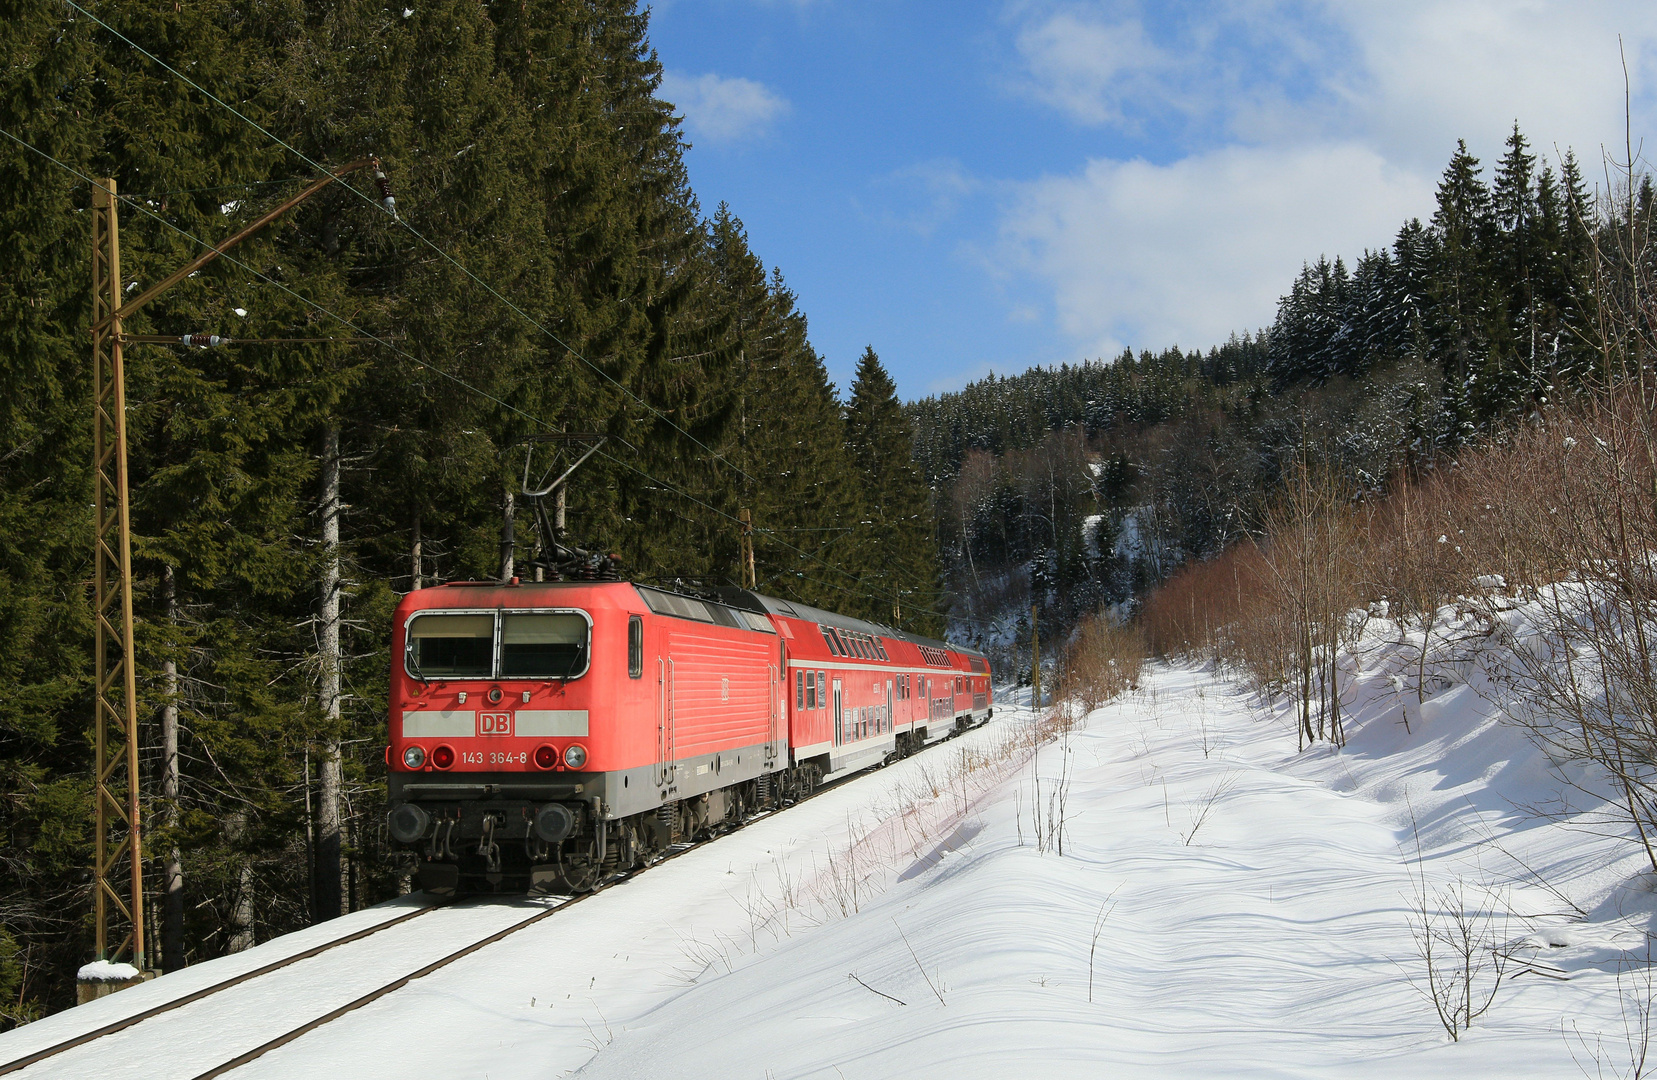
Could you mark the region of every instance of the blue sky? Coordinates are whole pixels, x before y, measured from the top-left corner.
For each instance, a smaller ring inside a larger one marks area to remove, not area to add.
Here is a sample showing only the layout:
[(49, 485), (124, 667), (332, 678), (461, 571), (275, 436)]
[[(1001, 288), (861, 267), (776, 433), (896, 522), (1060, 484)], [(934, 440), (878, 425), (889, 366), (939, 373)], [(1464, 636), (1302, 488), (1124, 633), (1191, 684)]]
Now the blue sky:
[(667, 73), (662, 94), (684, 114), (691, 180), (707, 214), (728, 201), (764, 262), (780, 268), (809, 318), (812, 340), (843, 389), (864, 344), (874, 344), (908, 399), (957, 387), (988, 372), (1114, 355), (1122, 348), (1205, 347), (1265, 323), (1303, 260), (1386, 244), (1406, 216), (1431, 214), (1433, 186), (1458, 137), (1490, 163), (1515, 119), (1544, 155), (1571, 146), (1598, 177), (1602, 144), (1622, 145), (1621, 32), (1633, 81), (1636, 140), (1657, 112), (1657, 4), (1444, 0), (1136, 4), (1101, 0), (662, 0), (654, 4), (651, 37)]

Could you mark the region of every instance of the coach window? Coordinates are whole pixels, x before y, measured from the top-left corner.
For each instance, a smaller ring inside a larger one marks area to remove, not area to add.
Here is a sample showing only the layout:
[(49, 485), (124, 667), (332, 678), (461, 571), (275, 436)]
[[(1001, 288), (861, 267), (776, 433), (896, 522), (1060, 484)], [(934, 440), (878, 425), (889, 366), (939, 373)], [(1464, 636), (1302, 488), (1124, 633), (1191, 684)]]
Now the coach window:
[(823, 626), (820, 630), (827, 646), (832, 655), (840, 655), (830, 630)]
[[(506, 678), (569, 678), (583, 673), (587, 666), (588, 622), (583, 616), (573, 613), (509, 613), (502, 616), (501, 677)], [(639, 667), (642, 673), (642, 648)]]
[(643, 634), (642, 617), (636, 616), (630, 616), (628, 630), (628, 669), (630, 678), (641, 678), (643, 671)]
[(817, 708), (819, 696), (815, 673), (805, 671), (802, 675), (804, 688), (804, 707), (810, 709)]
[(828, 704), (828, 684), (825, 671), (817, 671), (817, 685), (819, 689), (817, 707), (822, 708), (826, 708)]
[(408, 673), (418, 678), (490, 678), (492, 671), (495, 620), (493, 614), (425, 614), (417, 617), (409, 624), (406, 657)]
[(805, 683), (804, 673), (796, 671), (796, 708), (797, 710), (806, 708)]

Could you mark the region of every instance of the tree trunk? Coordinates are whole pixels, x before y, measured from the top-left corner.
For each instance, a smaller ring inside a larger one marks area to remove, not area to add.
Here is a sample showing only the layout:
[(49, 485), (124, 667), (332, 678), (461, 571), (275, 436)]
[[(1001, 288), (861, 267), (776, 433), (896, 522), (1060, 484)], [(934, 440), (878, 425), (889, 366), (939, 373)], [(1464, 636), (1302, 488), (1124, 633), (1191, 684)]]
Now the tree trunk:
[(515, 503), (514, 493), (509, 487), (504, 494), (502, 505), (502, 523), (500, 553), (501, 565), (500, 579), (503, 584), (509, 583), (514, 574), (515, 554), (514, 525)]
[[(179, 755), (179, 715), (178, 700), (180, 684), (176, 660), (170, 652), (162, 664), (165, 701), (161, 717), (163, 753), (162, 787), (164, 828), (171, 834), (178, 826), (180, 786)], [(163, 926), (161, 935), (163, 970), (169, 972), (185, 967), (183, 940), (183, 875), (179, 849), (175, 842), (170, 844), (163, 868), (165, 893)], [(162, 586), (169, 627), (176, 627), (178, 620), (174, 571), (170, 565), (163, 568)], [(168, 646), (176, 646), (175, 638)]]
[(237, 953), (251, 948), (255, 943), (253, 889), (254, 885), (251, 859), (243, 849), (246, 840), (247, 818), (245, 813), (238, 812), (226, 817), (223, 829), (225, 839), (234, 850), (237, 881), (228, 917), (226, 953)]
[(341, 714), (340, 557), (340, 432), (332, 425), (325, 431), (321, 470), (320, 507), (323, 561), (320, 591), (319, 638), (319, 700), (326, 731), (320, 755), (314, 912), (318, 922), (341, 915), (341, 791), (343, 782), (338, 726)]
[(412, 541), (410, 554), (411, 568), (411, 591), (419, 591), (423, 586), (422, 520), (421, 514), (417, 512), (413, 516), (412, 529)]

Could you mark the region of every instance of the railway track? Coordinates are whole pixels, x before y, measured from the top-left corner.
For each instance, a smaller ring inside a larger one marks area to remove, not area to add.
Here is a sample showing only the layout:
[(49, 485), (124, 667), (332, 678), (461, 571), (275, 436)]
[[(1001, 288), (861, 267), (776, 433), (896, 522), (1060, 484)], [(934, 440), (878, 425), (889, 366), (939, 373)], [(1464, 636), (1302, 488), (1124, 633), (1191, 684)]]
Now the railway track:
[[(587, 893), (556, 898), (559, 902), (453, 951), (409, 973), (389, 981), (328, 1012), (307, 1021), (235, 1057), (195, 1075), (191, 1080), (210, 1080), (222, 1076), (386, 996), (413, 982), (547, 919), (572, 906), (626, 882), (648, 870), (703, 847), (725, 836), (767, 819), (788, 807), (765, 811), (703, 840), (677, 845), (655, 861), (611, 878)], [(145, 1021), (173, 1011), (345, 945), (350, 944), (450, 905), (436, 902), (262, 966), (1, 1064), (0, 1076), (16, 1072), (63, 1053), (129, 1029)], [(811, 794), (789, 805), (799, 805), (882, 767), (872, 766), (820, 784)], [(965, 731), (956, 731), (924, 746), (917, 753), (952, 740)]]

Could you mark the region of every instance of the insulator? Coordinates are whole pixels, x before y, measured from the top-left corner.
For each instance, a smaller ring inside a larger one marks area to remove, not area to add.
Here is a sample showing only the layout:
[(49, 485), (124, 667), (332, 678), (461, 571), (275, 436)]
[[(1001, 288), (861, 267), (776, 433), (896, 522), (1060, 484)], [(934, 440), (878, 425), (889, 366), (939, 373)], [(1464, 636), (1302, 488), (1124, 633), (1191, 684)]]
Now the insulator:
[(183, 336), (180, 340), (184, 344), (197, 347), (212, 347), (229, 344), (233, 339), (213, 334), (192, 334)]
[(395, 199), (391, 191), (388, 178), (376, 160), (374, 167), (373, 177), (381, 196), (381, 204), (393, 217), (397, 216)]

